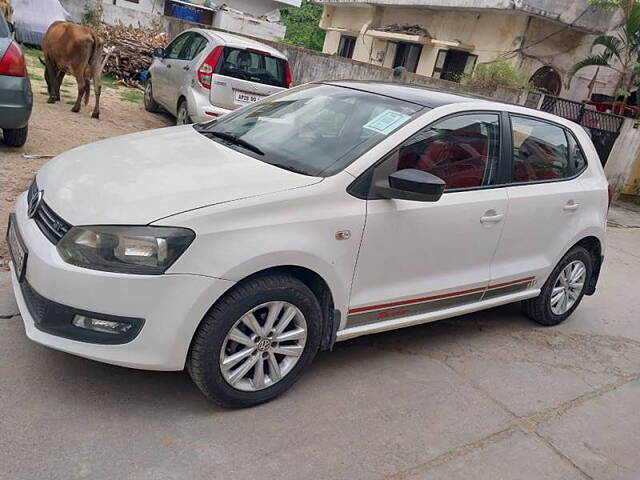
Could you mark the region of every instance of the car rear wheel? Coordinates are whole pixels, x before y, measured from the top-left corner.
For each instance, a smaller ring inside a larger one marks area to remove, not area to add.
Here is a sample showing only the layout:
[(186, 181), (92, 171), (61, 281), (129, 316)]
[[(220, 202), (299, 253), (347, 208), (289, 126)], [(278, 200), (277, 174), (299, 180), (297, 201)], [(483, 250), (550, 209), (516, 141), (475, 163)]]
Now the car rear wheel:
[(159, 104), (155, 100), (153, 96), (153, 90), (151, 78), (149, 77), (145, 83), (144, 98), (144, 105), (146, 110), (153, 113), (158, 112), (160, 108)]
[(3, 135), (5, 144), (11, 147), (22, 147), (26, 142), (28, 134), (28, 126), (17, 129), (3, 129)]
[(238, 286), (220, 300), (204, 318), (194, 338), (188, 361), (188, 370), (193, 380), (207, 398), (224, 407), (249, 407), (271, 400), (289, 389), (313, 360), (320, 344), (322, 315), (317, 298), (305, 284), (290, 275), (279, 275), (258, 277)]
[(186, 125), (194, 123), (188, 113), (188, 106), (186, 100), (182, 100), (178, 107), (176, 119), (176, 125)]
[(578, 246), (569, 251), (552, 272), (542, 289), (539, 297), (523, 302), (523, 308), (526, 315), (539, 324), (546, 326), (554, 326), (563, 322), (577, 309), (585, 294), (585, 289), (588, 284), (593, 272), (593, 262), (590, 253), (584, 248)]

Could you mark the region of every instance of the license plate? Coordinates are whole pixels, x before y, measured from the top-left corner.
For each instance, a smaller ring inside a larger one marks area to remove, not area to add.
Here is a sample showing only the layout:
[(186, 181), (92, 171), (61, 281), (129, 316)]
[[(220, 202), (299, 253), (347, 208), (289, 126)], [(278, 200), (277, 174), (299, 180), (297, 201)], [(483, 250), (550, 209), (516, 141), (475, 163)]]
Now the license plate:
[(9, 248), (10, 257), (13, 263), (15, 272), (19, 282), (23, 282), (25, 275), (28, 252), (18, 230), (15, 218), (15, 214), (10, 214), (6, 237)]
[(236, 103), (247, 105), (255, 102), (263, 98), (263, 96), (251, 93), (238, 90), (234, 90), (235, 99)]

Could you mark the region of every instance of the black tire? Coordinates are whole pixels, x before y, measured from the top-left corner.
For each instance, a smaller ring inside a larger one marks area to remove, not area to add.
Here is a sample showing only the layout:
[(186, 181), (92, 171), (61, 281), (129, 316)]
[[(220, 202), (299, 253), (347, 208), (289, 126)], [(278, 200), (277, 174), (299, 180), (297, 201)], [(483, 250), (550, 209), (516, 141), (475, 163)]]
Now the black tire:
[(11, 147), (22, 147), (26, 142), (28, 134), (28, 126), (17, 129), (3, 129), (3, 135), (5, 144)]
[[(585, 294), (586, 287), (593, 273), (593, 262), (592, 257), (586, 249), (577, 245), (567, 253), (555, 268), (542, 288), (539, 296), (533, 299), (522, 301), (523, 313), (537, 323), (544, 326), (555, 326), (560, 324), (566, 320), (579, 306)], [(573, 305), (568, 311), (561, 315), (557, 315), (552, 311), (551, 304), (551, 297), (554, 286), (559, 276), (565, 267), (576, 260), (582, 261), (586, 268), (586, 275), (583, 289), (579, 296)]]
[[(277, 274), (268, 276), (256, 277), (238, 285), (220, 299), (205, 316), (194, 336), (187, 362), (187, 370), (194, 382), (206, 397), (217, 405), (227, 408), (242, 408), (254, 406), (271, 400), (288, 390), (299, 378), (312, 362), (319, 348), (322, 328), (322, 313), (317, 299), (313, 293), (305, 284), (293, 277), (283, 274)], [(307, 337), (303, 352), (295, 366), (280, 381), (265, 389), (254, 391), (243, 391), (235, 388), (225, 380), (218, 361), (223, 344), (228, 332), (243, 315), (257, 306), (272, 301), (284, 301), (295, 305), (304, 315), (307, 326)]]
[(147, 111), (154, 113), (160, 112), (160, 106), (155, 100), (153, 96), (153, 90), (152, 86), (151, 77), (149, 77), (146, 82), (145, 85), (144, 106)]

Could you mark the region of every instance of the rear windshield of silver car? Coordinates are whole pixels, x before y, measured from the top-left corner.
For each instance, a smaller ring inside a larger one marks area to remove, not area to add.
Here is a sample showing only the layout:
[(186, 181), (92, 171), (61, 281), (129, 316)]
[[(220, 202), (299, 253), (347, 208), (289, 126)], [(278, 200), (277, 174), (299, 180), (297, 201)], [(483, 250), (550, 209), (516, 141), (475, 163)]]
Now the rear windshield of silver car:
[(225, 47), (222, 58), (216, 69), (216, 73), (222, 75), (243, 80), (285, 88), (288, 87), (286, 80), (286, 61), (280, 58), (274, 57), (267, 53), (256, 50)]
[(260, 160), (285, 169), (312, 176), (328, 177), (341, 171), (367, 151), (407, 123), (426, 107), (397, 99), (349, 88), (325, 84), (312, 84), (284, 92), (225, 116), (216, 121), (194, 126), (196, 130), (212, 139)]

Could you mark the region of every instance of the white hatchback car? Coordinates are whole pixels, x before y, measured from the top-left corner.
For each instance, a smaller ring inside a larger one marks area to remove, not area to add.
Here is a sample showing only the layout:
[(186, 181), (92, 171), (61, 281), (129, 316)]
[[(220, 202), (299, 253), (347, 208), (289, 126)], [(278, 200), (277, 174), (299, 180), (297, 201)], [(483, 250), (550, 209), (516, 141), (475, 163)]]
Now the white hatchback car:
[(271, 399), (290, 388), (321, 349), (331, 349), (334, 342), (465, 314), (521, 300), (527, 315), (542, 325), (555, 325), (565, 320), (596, 287), (604, 249), (609, 188), (596, 152), (586, 132), (576, 124), (538, 111), (400, 85), (348, 81), (310, 84), (275, 95), (210, 123), (156, 130), (110, 139), (66, 152), (42, 167), (29, 191), (19, 197), (8, 231), (15, 292), (28, 337), (50, 347), (100, 361), (141, 369), (180, 370), (186, 367), (205, 396), (224, 406), (251, 406)]
[(178, 125), (209, 121), (224, 114), (290, 87), (293, 80), (286, 55), (269, 46), (238, 35), (204, 29), (189, 29), (180, 34), (165, 48), (154, 49), (154, 60), (150, 68), (145, 87), (144, 105), (148, 111), (157, 112), (161, 106), (175, 116)]

